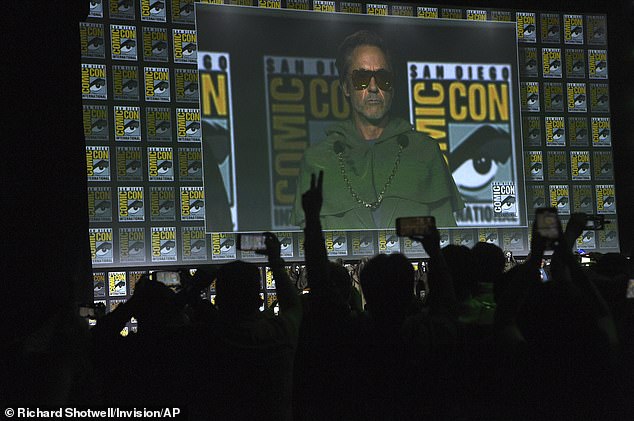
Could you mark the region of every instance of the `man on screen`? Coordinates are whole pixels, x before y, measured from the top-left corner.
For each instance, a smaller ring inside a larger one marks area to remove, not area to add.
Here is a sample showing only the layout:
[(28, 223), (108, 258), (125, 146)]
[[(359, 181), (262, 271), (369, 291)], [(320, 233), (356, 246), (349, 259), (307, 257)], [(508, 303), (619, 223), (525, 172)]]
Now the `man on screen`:
[(324, 170), (322, 224), (324, 229), (357, 229), (394, 228), (396, 217), (434, 215), (440, 227), (456, 226), (453, 212), (463, 208), (464, 204), (436, 141), (419, 132), (415, 132), (406, 120), (389, 115), (394, 94), (392, 66), (389, 53), (382, 39), (374, 33), (363, 30), (348, 36), (339, 47), (336, 62), (342, 91), (350, 103), (352, 112), (351, 119), (337, 123), (328, 128), (326, 139), (308, 148), (305, 152), (297, 185), (297, 191), (291, 223), (300, 226), (305, 223), (301, 203), (301, 193), (308, 189), (311, 174)]

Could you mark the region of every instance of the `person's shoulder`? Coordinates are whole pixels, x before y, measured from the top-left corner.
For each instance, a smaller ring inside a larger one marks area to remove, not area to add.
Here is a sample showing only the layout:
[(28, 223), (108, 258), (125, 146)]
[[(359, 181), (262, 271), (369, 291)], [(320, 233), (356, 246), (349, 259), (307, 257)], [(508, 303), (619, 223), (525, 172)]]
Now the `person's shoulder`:
[(336, 123), (329, 127), (326, 131), (323, 139), (308, 146), (304, 153), (304, 158), (307, 163), (311, 164), (315, 164), (327, 162), (331, 162), (336, 156), (338, 142), (346, 142), (347, 126), (348, 122), (344, 122)]

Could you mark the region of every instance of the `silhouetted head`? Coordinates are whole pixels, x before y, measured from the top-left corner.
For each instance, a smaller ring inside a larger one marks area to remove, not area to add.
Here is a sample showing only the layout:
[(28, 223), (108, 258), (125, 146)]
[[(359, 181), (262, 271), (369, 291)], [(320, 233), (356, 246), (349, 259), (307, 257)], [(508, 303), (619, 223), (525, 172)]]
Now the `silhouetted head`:
[(221, 312), (238, 316), (243, 315), (249, 315), (258, 311), (262, 302), (260, 295), (260, 271), (255, 265), (240, 261), (236, 261), (223, 265), (217, 274), (216, 287), (216, 304)]
[(350, 298), (352, 285), (352, 280), (350, 275), (348, 271), (345, 267), (340, 264), (334, 262), (330, 262), (328, 267), (330, 280), (332, 281), (339, 296), (346, 302), (348, 302)]
[(394, 254), (388, 255), (380, 254), (368, 261), (363, 268), (360, 274), (360, 280), (369, 313), (376, 319), (400, 320), (405, 315), (413, 300), (414, 278), (414, 271), (412, 266), (405, 256), (401, 254)]
[(505, 264), (505, 258), (503, 250), (497, 246), (493, 244), (485, 242), (480, 242), (475, 245), (471, 251), (475, 264), (474, 274), (478, 283), (483, 282), (488, 282), (495, 283), (504, 272)]
[(477, 289), (477, 280), (473, 273), (475, 264), (471, 250), (467, 246), (448, 245), (441, 251), (451, 274), (454, 286), (456, 297), (460, 302), (470, 297)]

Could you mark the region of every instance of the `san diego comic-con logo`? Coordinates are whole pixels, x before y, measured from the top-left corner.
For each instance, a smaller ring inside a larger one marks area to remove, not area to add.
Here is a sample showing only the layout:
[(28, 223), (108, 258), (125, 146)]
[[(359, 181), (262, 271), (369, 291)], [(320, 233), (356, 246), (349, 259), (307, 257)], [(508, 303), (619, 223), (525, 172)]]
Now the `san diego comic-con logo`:
[(146, 132), (148, 141), (159, 142), (171, 142), (172, 138), (171, 108), (162, 108), (146, 107)]
[(145, 81), (145, 97), (146, 101), (170, 102), (170, 87), (169, 68), (144, 67)]
[(205, 199), (203, 187), (181, 187), (181, 220), (204, 220), (204, 215)]
[(124, 66), (114, 65), (112, 66), (113, 82), (113, 95), (115, 100), (139, 101), (139, 92), (138, 69), (136, 66)]
[(138, 45), (137, 38), (137, 31), (135, 26), (125, 25), (110, 25), (111, 35), (111, 59), (121, 60), (136, 61), (137, 59), (137, 49)]
[(96, 264), (113, 263), (113, 245), (112, 228), (91, 228), (89, 231), (89, 241), (91, 249), (92, 263)]
[(107, 86), (106, 65), (82, 63), (81, 66), (81, 79), (82, 99), (90, 99), (107, 100)]
[(149, 181), (174, 181), (174, 166), (173, 149), (169, 147), (148, 147), (148, 175)]
[(90, 186), (88, 189), (88, 204), (89, 222), (112, 222), (112, 204), (111, 187), (98, 187)]
[(491, 185), (493, 200), (493, 213), (494, 217), (517, 217), (517, 202), (515, 184), (511, 182), (502, 183), (496, 182)]
[(141, 130), (140, 107), (116, 106), (115, 104), (114, 109), (114, 121), (115, 141), (141, 141)]
[(182, 227), (182, 245), (183, 251), (182, 260), (207, 260), (207, 254), (206, 235), (204, 231), (204, 227)]
[(168, 34), (166, 28), (152, 27), (143, 27), (143, 45), (144, 59), (145, 61), (164, 62), (169, 62), (169, 55)]
[(199, 103), (199, 98), (198, 71), (195, 69), (175, 69), (175, 85), (176, 101), (188, 103)]
[(141, 0), (140, 5), (140, 13), (142, 21), (157, 22), (166, 22), (166, 15), (165, 0)]
[(197, 35), (195, 30), (173, 29), (173, 56), (175, 63), (196, 64), (197, 62)]
[(146, 258), (145, 255), (145, 229), (141, 227), (136, 227), (132, 228), (119, 228), (119, 256), (121, 263), (138, 262), (144, 262)]
[(119, 205), (119, 222), (134, 221), (144, 221), (144, 194), (143, 187), (118, 187)]
[(105, 59), (104, 24), (84, 22), (80, 22), (80, 41), (82, 58), (92, 58)]
[(105, 146), (86, 146), (86, 155), (87, 173), (88, 181), (110, 181), (110, 160), (109, 147)]
[(110, 0), (109, 5), (110, 5), (109, 10), (110, 18), (130, 20), (135, 20), (135, 0)]
[(143, 169), (142, 151), (140, 147), (117, 147), (117, 180), (122, 181), (143, 181), (143, 174), (142, 167)]
[(109, 135), (108, 130), (108, 111), (106, 105), (83, 105), (83, 126), (85, 139), (91, 141), (101, 141), (108, 140)]
[(537, 31), (536, 26), (536, 17), (535, 13), (525, 12), (517, 12), (516, 16), (517, 28), (517, 37), (520, 42), (535, 43), (536, 41), (536, 35)]
[(152, 259), (153, 262), (168, 261), (177, 261), (176, 235), (176, 227), (152, 227), (151, 237)]
[(174, 187), (150, 187), (150, 213), (152, 221), (175, 221), (175, 192)]
[(202, 181), (202, 152), (200, 148), (179, 148), (179, 179), (182, 181)]
[(202, 137), (200, 117), (200, 109), (180, 108), (176, 108), (177, 122), (177, 138), (179, 142), (200, 142)]

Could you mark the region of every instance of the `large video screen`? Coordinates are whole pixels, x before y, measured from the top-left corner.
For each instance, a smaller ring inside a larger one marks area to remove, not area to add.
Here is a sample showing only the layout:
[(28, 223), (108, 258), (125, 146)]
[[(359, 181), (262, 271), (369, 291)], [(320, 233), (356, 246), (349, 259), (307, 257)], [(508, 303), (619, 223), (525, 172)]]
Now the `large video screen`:
[[(235, 249), (238, 232), (275, 231), (281, 239), (283, 258), (296, 262), (304, 260), (300, 196), (314, 171), (325, 170), (323, 219), (328, 256), (354, 261), (378, 253), (403, 253), (412, 258), (426, 257), (421, 244), (395, 235), (394, 220), (400, 216), (435, 215), (441, 228), (441, 245), (489, 242), (521, 256), (529, 251), (529, 224), (537, 207), (556, 206), (564, 222), (573, 211), (603, 215), (610, 221), (605, 230), (586, 230), (576, 244), (586, 251), (619, 251), (610, 112), (606, 15), (561, 12), (311, 0), (211, 0), (194, 4), (193, 0), (92, 1), (89, 18), (80, 24), (82, 88), (92, 262), (96, 272), (109, 283), (108, 297), (126, 297), (138, 272), (159, 266), (195, 266), (238, 259), (262, 262), (262, 256)], [(347, 74), (341, 75), (337, 64), (338, 50), (346, 38), (362, 31), (381, 42), (382, 48), (340, 54)], [(374, 121), (381, 130), (367, 128)]]
[[(439, 227), (527, 226), (520, 123), (518, 55), (515, 23), (424, 19), (286, 10), (268, 10), (200, 4), (196, 6), (205, 192), (207, 202), (218, 197), (218, 184), (229, 187), (226, 213), (207, 205), (206, 231), (300, 230), (304, 223), (300, 195), (309, 187), (310, 175), (324, 170), (324, 201), (321, 220), (325, 229), (351, 230), (370, 229), (393, 229), (397, 217), (435, 215)], [(361, 89), (353, 87), (352, 73), (382, 69), (389, 78), (389, 86)], [(349, 35), (350, 46), (338, 59), (348, 67), (343, 79), (336, 64), (338, 48)], [(374, 140), (359, 132), (361, 126), (381, 127), (382, 134)], [(360, 58), (358, 46), (370, 42), (382, 43)], [(232, 225), (228, 225), (229, 204), (234, 206)]]

